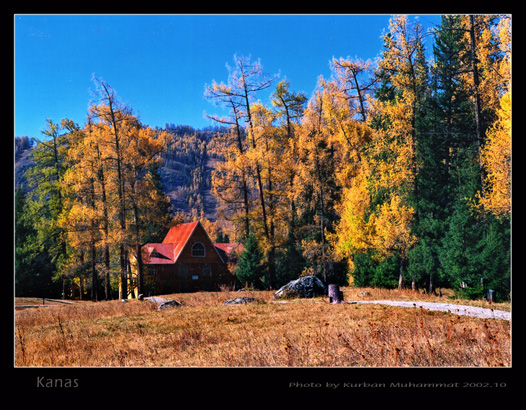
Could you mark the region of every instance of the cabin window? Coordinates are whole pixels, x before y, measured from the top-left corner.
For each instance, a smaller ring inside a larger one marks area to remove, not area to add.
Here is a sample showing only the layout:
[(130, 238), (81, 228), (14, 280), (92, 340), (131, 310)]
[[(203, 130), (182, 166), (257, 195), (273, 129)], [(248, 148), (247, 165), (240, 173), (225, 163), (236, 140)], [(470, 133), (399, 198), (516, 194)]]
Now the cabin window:
[(204, 257), (205, 255), (205, 248), (203, 244), (199, 242), (195, 242), (192, 247), (191, 252), (192, 257)]
[(204, 264), (202, 268), (202, 272), (204, 276), (211, 276), (211, 268), (209, 264)]
[(180, 264), (179, 267), (178, 272), (180, 277), (186, 278), (188, 275), (188, 268), (186, 264)]

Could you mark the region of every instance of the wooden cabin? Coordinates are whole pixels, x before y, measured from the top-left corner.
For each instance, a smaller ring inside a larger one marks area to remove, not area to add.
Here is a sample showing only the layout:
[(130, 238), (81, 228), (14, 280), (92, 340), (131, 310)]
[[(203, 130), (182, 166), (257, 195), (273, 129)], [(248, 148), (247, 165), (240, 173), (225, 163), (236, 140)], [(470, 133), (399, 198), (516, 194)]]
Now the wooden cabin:
[(241, 244), (213, 243), (200, 222), (178, 224), (171, 228), (162, 243), (148, 243), (142, 246), (142, 259), (144, 275), (144, 282), (147, 288), (153, 289), (155, 294), (161, 294), (206, 291), (217, 291), (224, 287), (234, 287), (235, 275), (229, 271), (228, 266), (244, 248)]

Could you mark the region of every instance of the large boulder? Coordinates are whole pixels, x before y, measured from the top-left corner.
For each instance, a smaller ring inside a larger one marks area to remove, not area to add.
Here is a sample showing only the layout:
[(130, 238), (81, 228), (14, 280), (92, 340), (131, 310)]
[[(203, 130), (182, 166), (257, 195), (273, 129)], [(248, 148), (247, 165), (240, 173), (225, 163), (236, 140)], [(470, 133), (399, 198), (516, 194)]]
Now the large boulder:
[(275, 292), (275, 297), (292, 297), (311, 298), (315, 296), (321, 296), (327, 294), (327, 289), (323, 282), (319, 279), (314, 276), (305, 276), (295, 280), (291, 281), (285, 285)]

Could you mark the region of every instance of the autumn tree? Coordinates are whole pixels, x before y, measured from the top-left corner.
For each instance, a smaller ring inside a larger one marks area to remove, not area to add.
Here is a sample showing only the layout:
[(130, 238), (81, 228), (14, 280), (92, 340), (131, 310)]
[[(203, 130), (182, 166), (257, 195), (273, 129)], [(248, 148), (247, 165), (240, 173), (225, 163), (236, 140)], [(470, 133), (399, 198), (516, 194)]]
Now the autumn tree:
[[(67, 195), (68, 206), (66, 211), (61, 214), (59, 220), (60, 225), (67, 233), (67, 241), (72, 251), (68, 260), (68, 268), (71, 276), (76, 276), (81, 286), (85, 279), (85, 273), (89, 270), (91, 278), (91, 300), (98, 301), (98, 276), (96, 255), (98, 243), (101, 239), (100, 223), (101, 215), (96, 204), (96, 192), (95, 182), (97, 170), (97, 159), (92, 154), (89, 140), (79, 126), (72, 121), (66, 119), (62, 121), (63, 126), (68, 129), (71, 141), (67, 156), (67, 168), (62, 183), (63, 188)], [(80, 295), (82, 299), (82, 290)]]
[(326, 239), (327, 230), (332, 231), (337, 218), (335, 206), (339, 199), (340, 191), (336, 179), (336, 172), (337, 168), (335, 146), (330, 136), (326, 121), (324, 102), (324, 80), (320, 78), (318, 87), (311, 98), (305, 111), (297, 136), (298, 158), (295, 180), (294, 199), (298, 207), (298, 217), (301, 228), (298, 233), (303, 237), (301, 241), (304, 255), (310, 260), (310, 268), (313, 274), (320, 274), (325, 281), (331, 276), (331, 261), (329, 245)]
[[(274, 78), (264, 73), (260, 61), (252, 62), (249, 57), (234, 55), (234, 67), (227, 66), (229, 73), (228, 83), (217, 84), (216, 82), (206, 88), (205, 97), (218, 101), (229, 108), (231, 116), (229, 120), (212, 117), (211, 118), (221, 123), (230, 125), (237, 138), (237, 145), (226, 144), (225, 149), (228, 157), (230, 166), (220, 166), (222, 172), (215, 173), (216, 187), (221, 185), (216, 177), (227, 179), (229, 174), (234, 176), (233, 180), (240, 180), (241, 195), (233, 195), (223, 196), (223, 200), (229, 200), (233, 203), (237, 203), (239, 196), (243, 198), (245, 217), (245, 235), (248, 236), (250, 228), (249, 220), (250, 208), (250, 197), (249, 186), (254, 186), (258, 205), (254, 201), (254, 206), (258, 206), (259, 210), (257, 214), (261, 216), (261, 226), (265, 239), (269, 244), (273, 243), (271, 222), (268, 215), (267, 202), (262, 174), (262, 168), (260, 157), (257, 152), (260, 148), (257, 141), (260, 130), (255, 128), (255, 121), (253, 112), (256, 94), (270, 87)], [(275, 287), (275, 273), (274, 264), (269, 262), (269, 287)], [(225, 189), (219, 190), (214, 190), (221, 196), (221, 191), (229, 192)], [(271, 251), (270, 258), (274, 259)], [(235, 177), (236, 171), (239, 176)]]
[[(250, 188), (248, 178), (248, 164), (245, 158), (245, 154), (248, 148), (243, 120), (242, 102), (239, 94), (232, 91), (235, 80), (233, 73), (229, 69), (229, 80), (228, 84), (214, 82), (206, 86), (205, 97), (216, 104), (228, 109), (230, 117), (207, 116), (211, 119), (219, 123), (230, 127), (230, 133), (224, 133), (216, 138), (221, 150), (217, 153), (223, 157), (223, 161), (218, 163), (216, 168), (212, 175), (212, 182), (215, 196), (219, 199), (222, 206), (227, 208), (222, 212), (233, 213), (233, 220), (242, 219), (243, 237), (248, 237), (250, 230)], [(241, 208), (243, 216), (237, 217)], [(221, 214), (226, 217), (225, 213)]]
[[(490, 89), (495, 90), (501, 95), (499, 105), (495, 110), (495, 121), (487, 129), (485, 143), (481, 151), (481, 162), (486, 172), (481, 191), (482, 196), (481, 201), (484, 209), (498, 216), (509, 217), (511, 212), (511, 22), (509, 16), (501, 16), (497, 26), (491, 30), (492, 38), (497, 50), (493, 50), (493, 59), (489, 56), (480, 59), (483, 66), (492, 65), (486, 68), (490, 73), (488, 82), (492, 83)], [(496, 53), (499, 58), (494, 59)]]
[(70, 121), (63, 121), (63, 125), (68, 129), (71, 142), (66, 156), (68, 168), (64, 175), (62, 185), (67, 193), (68, 209), (61, 214), (60, 225), (68, 234), (68, 244), (73, 251), (69, 260), (70, 269), (79, 272), (88, 268), (91, 276), (92, 299), (97, 300), (98, 278), (101, 272), (105, 278), (105, 292), (108, 299), (110, 291), (110, 249), (116, 249), (119, 253), (120, 297), (125, 298), (128, 294), (127, 284), (131, 281), (130, 257), (136, 255), (138, 272), (136, 284), (139, 292), (143, 291), (142, 268), (140, 248), (152, 235), (152, 231), (163, 229), (168, 223), (168, 199), (161, 191), (157, 169), (167, 142), (167, 133), (155, 131), (141, 123), (132, 113), (130, 109), (118, 102), (115, 92), (106, 82), (95, 79), (102, 99), (90, 106), (87, 124), (82, 128)]
[(99, 198), (98, 208), (102, 215), (100, 222), (101, 235), (101, 247), (103, 264), (98, 268), (104, 278), (104, 283), (105, 299), (109, 301), (111, 290), (111, 281), (110, 272), (111, 268), (110, 253), (110, 225), (109, 212), (110, 206), (108, 202), (108, 179), (109, 173), (108, 164), (103, 155), (101, 148), (102, 140), (99, 127), (95, 127), (89, 116), (88, 116), (84, 131), (85, 138), (89, 141), (88, 145), (90, 149), (88, 151), (95, 161), (96, 173), (96, 182), (99, 189), (98, 199)]
[(511, 212), (511, 96), (509, 92), (501, 98), (501, 108), (498, 112), (498, 118), (494, 124), (487, 131), (487, 140), (482, 152), (482, 163), (486, 170), (485, 189), (482, 201), (484, 207), (487, 211), (499, 216), (509, 217)]
[[(396, 16), (391, 19), (389, 32), (384, 35), (384, 51), (379, 64), (381, 82), (376, 94), (377, 98), (372, 104), (374, 112), (371, 125), (374, 129), (372, 141), (367, 153), (371, 174), (369, 178), (372, 198), (371, 202), (372, 212), (368, 222), (372, 230), (371, 244), (378, 256), (382, 258), (398, 255), (400, 260), (398, 287), (403, 287), (403, 273), (407, 264), (408, 252), (415, 243), (416, 238), (412, 230), (415, 220), (415, 198), (417, 194), (418, 151), (419, 129), (418, 120), (422, 111), (427, 84), (427, 69), (424, 55), (422, 27), (417, 23), (409, 23), (406, 16)], [(415, 287), (414, 277), (411, 286)]]
[(372, 72), (372, 63), (370, 60), (366, 61), (359, 59), (341, 58), (339, 59), (333, 58), (331, 65), (334, 77), (339, 86), (349, 105), (354, 111), (353, 117), (358, 114), (361, 122), (365, 123), (368, 119), (369, 103), (369, 98), (373, 91), (378, 79)]
[[(253, 63), (247, 57), (234, 57), (236, 65), (232, 77), (235, 92), (240, 99), (247, 125), (247, 137), (250, 147), (254, 151), (257, 149), (256, 134), (253, 117), (253, 106), (255, 93), (269, 88), (274, 78), (264, 74), (259, 60)], [(267, 215), (267, 209), (261, 173), (261, 165), (258, 156), (256, 155), (251, 165), (255, 172), (256, 182), (261, 210), (263, 230), (267, 240), (271, 241), (270, 224)], [(274, 272), (270, 271), (270, 283), (271, 289), (274, 285)]]
[(294, 193), (299, 154), (298, 135), (307, 100), (305, 93), (297, 93), (291, 90), (289, 82), (285, 79), (278, 83), (272, 96), (272, 104), (277, 127), (275, 134), (279, 142), (277, 146), (278, 150), (273, 166), (280, 179), (280, 193), (279, 214), (280, 220), (278, 225), (281, 235), (281, 242), (278, 246), (279, 252), (276, 257), (276, 273), (278, 286), (286, 283), (290, 280), (295, 279), (301, 274), (305, 265), (305, 260), (302, 254), (302, 248), (298, 242), (300, 225), (298, 221), (298, 209)]
[(296, 215), (296, 208), (292, 192), (296, 170), (295, 163), (298, 155), (297, 142), (297, 134), (300, 121), (303, 115), (307, 99), (305, 93), (296, 93), (290, 90), (290, 83), (286, 80), (282, 80), (277, 84), (275, 92), (272, 95), (272, 104), (276, 109), (276, 120), (280, 122), (279, 126), (284, 134), (283, 147), (283, 156), (281, 160), (277, 165), (281, 167), (285, 177), (288, 181), (288, 199), (290, 202), (290, 210), (289, 223), (290, 221), (289, 233), (293, 235)]
[(108, 179), (108, 183), (113, 185), (110, 190), (117, 193), (116, 204), (114, 215), (118, 222), (119, 229), (113, 229), (112, 240), (119, 245), (120, 271), (120, 287), (119, 294), (121, 298), (126, 298), (128, 293), (127, 284), (127, 265), (128, 255), (127, 246), (129, 242), (126, 219), (126, 189), (124, 171), (125, 152), (129, 144), (129, 133), (134, 124), (130, 122), (130, 109), (119, 101), (115, 92), (109, 85), (101, 79), (94, 79), (99, 99), (98, 104), (90, 105), (90, 120), (98, 130), (104, 141), (101, 148), (107, 152), (105, 156), (110, 162), (114, 177)]
[(132, 248), (137, 258), (137, 293), (144, 293), (142, 256), (141, 251), (143, 245), (151, 238), (152, 234), (156, 235), (168, 225), (169, 219), (169, 200), (162, 191), (162, 187), (159, 183), (158, 168), (162, 161), (160, 153), (165, 152), (168, 135), (164, 132), (156, 132), (148, 126), (144, 126), (139, 121), (131, 137), (133, 141), (131, 147), (133, 153), (125, 166), (129, 189), (128, 196), (131, 208), (130, 223)]

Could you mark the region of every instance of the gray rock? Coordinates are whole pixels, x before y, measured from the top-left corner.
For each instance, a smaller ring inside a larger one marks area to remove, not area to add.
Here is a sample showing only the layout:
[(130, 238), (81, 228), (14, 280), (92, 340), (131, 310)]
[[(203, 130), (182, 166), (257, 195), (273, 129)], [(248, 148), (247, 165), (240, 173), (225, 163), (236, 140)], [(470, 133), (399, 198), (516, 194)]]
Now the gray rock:
[(181, 306), (181, 305), (178, 301), (174, 300), (170, 300), (163, 303), (158, 307), (158, 310), (161, 310), (166, 308), (175, 307)]
[(306, 277), (301, 277), (288, 283), (275, 292), (275, 297), (291, 297), (310, 298), (315, 296), (326, 295), (327, 293), (327, 289), (323, 282), (319, 279), (314, 276), (304, 276)]
[(158, 304), (162, 304), (168, 301), (165, 298), (154, 296), (150, 297), (146, 297), (142, 299), (145, 300)]
[(360, 298), (361, 297), (371, 296), (371, 293), (367, 291), (361, 291), (359, 294)]
[(259, 302), (259, 300), (255, 298), (249, 297), (238, 297), (238, 298), (227, 300), (224, 303), (223, 301), (223, 305), (230, 305), (245, 304), (250, 303)]

